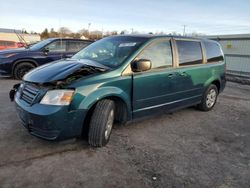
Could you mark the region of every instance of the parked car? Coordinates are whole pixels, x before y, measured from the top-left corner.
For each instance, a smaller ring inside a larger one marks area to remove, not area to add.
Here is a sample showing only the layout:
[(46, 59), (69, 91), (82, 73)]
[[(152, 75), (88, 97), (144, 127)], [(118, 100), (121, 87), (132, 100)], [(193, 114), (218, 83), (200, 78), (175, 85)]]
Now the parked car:
[(47, 140), (60, 140), (87, 134), (89, 145), (102, 147), (108, 143), (114, 122), (124, 123), (133, 119), (158, 112), (169, 112), (190, 106), (195, 106), (204, 111), (209, 111), (214, 107), (218, 95), (225, 88), (225, 65), (223, 53), (220, 46), (217, 42), (209, 40), (183, 37), (143, 35), (122, 35), (105, 38), (90, 45), (76, 54), (72, 58), (51, 63), (33, 70), (24, 76), (23, 81), (19, 84), (14, 86), (10, 93), (10, 98), (15, 100), (17, 112), (23, 124), (31, 134)]
[(29, 47), (10, 50), (5, 50), (0, 52), (0, 75), (5, 76), (12, 76), (16, 79), (21, 79), (29, 71), (34, 68), (44, 64), (64, 58), (69, 58), (77, 52), (91, 43), (92, 42), (87, 40), (73, 39), (68, 39), (50, 38), (37, 43)]
[(25, 44), (21, 42), (9, 41), (4, 40), (0, 40), (0, 50), (12, 49), (16, 48), (20, 48), (25, 46)]

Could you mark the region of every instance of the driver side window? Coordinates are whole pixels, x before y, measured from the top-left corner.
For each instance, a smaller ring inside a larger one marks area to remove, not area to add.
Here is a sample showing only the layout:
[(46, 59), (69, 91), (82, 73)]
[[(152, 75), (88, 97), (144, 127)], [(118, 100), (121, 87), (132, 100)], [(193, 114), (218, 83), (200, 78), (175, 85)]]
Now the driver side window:
[(57, 41), (53, 42), (46, 47), (47, 48), (49, 49), (49, 52), (66, 52), (66, 41)]
[(172, 53), (170, 41), (162, 41), (154, 43), (151, 44), (142, 51), (142, 53), (136, 58), (141, 59), (145, 59), (150, 60), (152, 64), (152, 68), (153, 68), (172, 67), (173, 63), (172, 57)]

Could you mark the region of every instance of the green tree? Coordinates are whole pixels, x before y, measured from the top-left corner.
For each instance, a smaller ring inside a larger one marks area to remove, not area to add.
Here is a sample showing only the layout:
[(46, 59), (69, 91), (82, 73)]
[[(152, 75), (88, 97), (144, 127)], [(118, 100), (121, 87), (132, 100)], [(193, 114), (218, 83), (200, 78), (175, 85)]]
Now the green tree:
[(49, 35), (49, 37), (58, 37), (59, 36), (57, 32), (54, 31), (54, 28), (51, 28)]
[(24, 29), (23, 28), (22, 33), (27, 34), (29, 33)]
[(45, 39), (49, 38), (49, 36), (48, 29), (46, 27), (45, 29), (40, 35), (41, 39)]

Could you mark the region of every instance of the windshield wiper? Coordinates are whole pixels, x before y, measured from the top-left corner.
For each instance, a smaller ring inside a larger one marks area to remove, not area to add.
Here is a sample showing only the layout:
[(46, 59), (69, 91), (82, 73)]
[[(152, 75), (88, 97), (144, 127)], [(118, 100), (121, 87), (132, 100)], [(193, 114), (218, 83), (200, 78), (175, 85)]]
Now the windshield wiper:
[(101, 68), (103, 67), (98, 67), (86, 64), (84, 65), (93, 71), (96, 72), (98, 69), (98, 72), (104, 72), (108, 70), (109, 69)]
[(79, 59), (77, 60), (87, 66), (90, 66), (96, 69), (110, 70), (113, 69), (109, 67), (98, 62), (94, 60), (88, 59)]

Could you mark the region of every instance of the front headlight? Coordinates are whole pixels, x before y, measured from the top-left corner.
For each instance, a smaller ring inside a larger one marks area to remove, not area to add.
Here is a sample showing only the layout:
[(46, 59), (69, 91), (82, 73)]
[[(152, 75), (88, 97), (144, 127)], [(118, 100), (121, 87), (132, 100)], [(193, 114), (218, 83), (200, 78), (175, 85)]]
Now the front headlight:
[(69, 105), (73, 97), (74, 91), (75, 90), (49, 90), (51, 91), (47, 91), (47, 92), (41, 101), (40, 104), (53, 105)]

